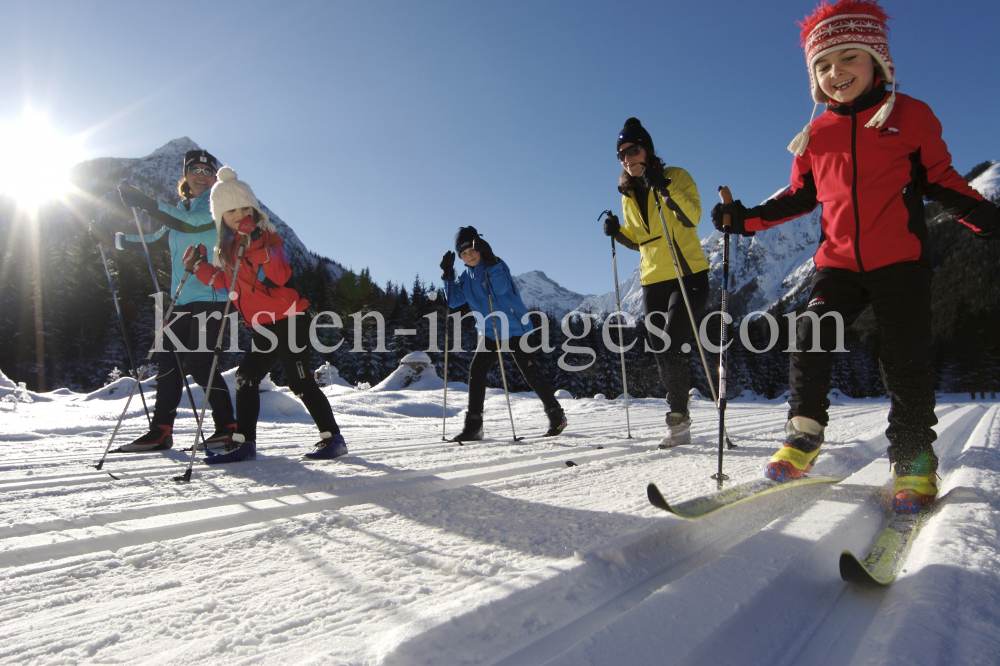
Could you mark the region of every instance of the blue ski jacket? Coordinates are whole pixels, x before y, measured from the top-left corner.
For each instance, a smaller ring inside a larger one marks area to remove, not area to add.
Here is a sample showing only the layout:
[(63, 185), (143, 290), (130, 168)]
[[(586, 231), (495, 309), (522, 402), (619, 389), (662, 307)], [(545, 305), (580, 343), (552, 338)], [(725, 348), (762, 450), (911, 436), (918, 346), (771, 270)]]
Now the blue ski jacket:
[[(168, 251), (171, 255), (172, 270), (170, 296), (172, 296), (184, 275), (183, 255), (189, 246), (203, 245), (210, 250), (217, 242), (218, 232), (210, 210), (210, 189), (195, 199), (174, 206), (158, 201), (159, 210), (151, 216), (164, 225), (156, 233), (143, 235), (151, 251)], [(186, 283), (177, 301), (178, 306), (194, 302), (212, 302), (224, 300), (214, 289), (191, 277)], [(116, 238), (116, 248), (142, 251), (140, 235), (127, 235), (119, 233)]]
[[(490, 313), (490, 303), (487, 296), (486, 274), (488, 273), (493, 309), (496, 314), (496, 327), (501, 340), (529, 334), (534, 330), (528, 318), (523, 324), (521, 319), (529, 313), (520, 297), (508, 267), (502, 259), (495, 264), (487, 268), (484, 263), (469, 267), (454, 280), (446, 285), (450, 308), (457, 308), (467, 303), (473, 311), (481, 314), (485, 321), (477, 320), (477, 329), (480, 334), (495, 340), (494, 329), (489, 317)], [(507, 322), (508, 334), (504, 337), (501, 314), (505, 315)]]

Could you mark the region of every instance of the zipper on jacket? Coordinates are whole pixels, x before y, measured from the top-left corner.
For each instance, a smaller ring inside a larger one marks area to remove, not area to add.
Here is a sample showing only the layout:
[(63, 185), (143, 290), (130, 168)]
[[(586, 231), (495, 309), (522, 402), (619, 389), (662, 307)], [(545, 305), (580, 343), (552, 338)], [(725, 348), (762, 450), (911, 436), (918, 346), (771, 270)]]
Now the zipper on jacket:
[(853, 174), (852, 181), (852, 196), (856, 226), (855, 247), (855, 256), (860, 271), (863, 275), (865, 271), (862, 261), (860, 246), (860, 237), (861, 233), (860, 224), (860, 214), (857, 190), (858, 175), (857, 152), (857, 113), (851, 109), (852, 129), (851, 145)]

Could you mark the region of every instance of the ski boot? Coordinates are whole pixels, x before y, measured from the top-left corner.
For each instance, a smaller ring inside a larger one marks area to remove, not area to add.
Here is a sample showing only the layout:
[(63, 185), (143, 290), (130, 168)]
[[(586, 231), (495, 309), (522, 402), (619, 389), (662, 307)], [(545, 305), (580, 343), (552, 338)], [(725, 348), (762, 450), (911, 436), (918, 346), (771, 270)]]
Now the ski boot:
[(688, 412), (669, 412), (666, 417), (666, 423), (668, 427), (668, 433), (661, 441), (658, 448), (662, 449), (666, 449), (681, 445), (686, 445), (691, 443), (691, 420)]
[(234, 433), (231, 437), (230, 441), (226, 442), (222, 453), (218, 453), (210, 449), (206, 450), (206, 458), (204, 462), (209, 465), (248, 461), (256, 460), (256, 446), (254, 441), (245, 442), (245, 437), (238, 433)]
[(321, 441), (316, 444), (314, 451), (303, 455), (303, 460), (330, 460), (348, 454), (348, 448), (344, 439), (340, 433), (332, 434), (329, 432), (320, 433)]
[(225, 448), (227, 442), (232, 441), (232, 435), (236, 433), (237, 423), (233, 423), (221, 428), (217, 428), (213, 435), (205, 439), (204, 443), (199, 442), (197, 446), (197, 450), (202, 450), (206, 449), (215, 450), (220, 450)]
[(925, 506), (932, 503), (937, 497), (936, 473), (939, 461), (933, 451), (928, 450), (920, 453), (910, 462), (895, 462), (893, 466), (893, 508), (896, 513), (905, 514), (917, 513)]
[(794, 416), (785, 425), (786, 438), (784, 446), (772, 456), (765, 470), (765, 477), (780, 482), (800, 478), (810, 471), (824, 441), (824, 427), (814, 420), (804, 416)]
[(172, 449), (172, 426), (166, 425), (156, 425), (151, 427), (150, 431), (140, 437), (132, 442), (121, 446), (119, 451), (124, 452), (140, 452)]
[(568, 423), (563, 409), (558, 405), (552, 409), (545, 409), (549, 422), (549, 428), (543, 436), (548, 437), (557, 436), (564, 430)]
[(478, 441), (484, 439), (483, 424), (483, 416), (466, 412), (464, 430), (450, 441), (461, 443), (467, 441)]

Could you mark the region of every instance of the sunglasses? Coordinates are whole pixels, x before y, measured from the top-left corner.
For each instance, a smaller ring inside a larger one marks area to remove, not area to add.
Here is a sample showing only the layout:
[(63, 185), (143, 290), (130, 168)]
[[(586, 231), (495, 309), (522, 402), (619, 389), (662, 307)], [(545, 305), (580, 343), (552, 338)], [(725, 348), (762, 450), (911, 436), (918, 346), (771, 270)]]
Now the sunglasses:
[(617, 157), (619, 161), (624, 161), (625, 157), (632, 157), (637, 156), (642, 149), (639, 145), (634, 144), (627, 148), (622, 150), (617, 153)]
[(208, 167), (189, 167), (187, 170), (188, 173), (195, 175), (202, 174), (208, 176), (216, 176), (216, 171)]

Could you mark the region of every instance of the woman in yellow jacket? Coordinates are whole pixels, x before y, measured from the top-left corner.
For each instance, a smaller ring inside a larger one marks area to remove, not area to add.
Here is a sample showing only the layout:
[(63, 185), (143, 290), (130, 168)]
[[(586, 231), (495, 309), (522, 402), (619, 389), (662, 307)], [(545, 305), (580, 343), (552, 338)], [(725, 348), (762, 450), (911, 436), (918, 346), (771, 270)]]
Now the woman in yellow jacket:
[(641, 278), (646, 327), (649, 340), (646, 349), (654, 353), (661, 381), (667, 389), (667, 399), (670, 409), (666, 417), (668, 432), (660, 446), (674, 446), (690, 443), (689, 392), (692, 387), (688, 359), (694, 334), (684, 302), (663, 226), (658, 214), (654, 191), (645, 185), (646, 180), (656, 189), (667, 190), (670, 197), (660, 198), (664, 214), (692, 311), (697, 321), (707, 301), (709, 289), (708, 264), (696, 231), (701, 214), (700, 198), (694, 181), (686, 171), (677, 167), (666, 167), (655, 151), (651, 137), (637, 118), (629, 118), (617, 138), (617, 156), (623, 167), (618, 190), (622, 193), (623, 223), (611, 216), (605, 221), (605, 233), (624, 246), (641, 252)]

